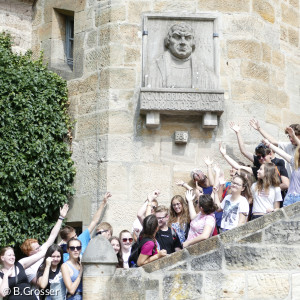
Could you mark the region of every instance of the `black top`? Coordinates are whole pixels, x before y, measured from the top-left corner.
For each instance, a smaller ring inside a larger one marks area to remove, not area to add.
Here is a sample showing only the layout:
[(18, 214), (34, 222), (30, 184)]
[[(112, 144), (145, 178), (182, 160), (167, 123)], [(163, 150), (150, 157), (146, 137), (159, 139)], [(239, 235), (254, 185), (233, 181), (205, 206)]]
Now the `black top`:
[[(280, 169), (282, 170), (282, 174), (280, 171), (281, 176), (285, 176), (288, 177), (288, 175), (287, 171), (285, 167), (285, 163), (283, 159), (280, 159), (276, 157), (270, 161), (275, 164), (278, 168), (279, 166), (278, 170)], [(253, 162), (254, 168), (255, 166), (258, 170), (260, 168), (261, 164), (260, 164), (258, 159), (256, 155), (253, 155), (254, 160)]]
[(166, 250), (168, 254), (174, 253), (175, 252), (175, 248), (182, 248), (179, 238), (176, 232), (175, 231), (173, 235), (171, 228), (167, 228), (169, 229), (166, 231), (159, 230), (156, 235), (156, 239), (160, 247), (160, 250), (164, 249)]
[[(31, 289), (31, 285), (28, 281), (25, 271), (22, 265), (18, 262), (16, 262), (17, 280), (16, 277), (9, 277), (8, 279), (9, 287), (11, 291), (11, 292), (7, 299), (10, 300), (37, 300), (37, 298), (34, 293), (34, 290)], [(3, 279), (4, 274), (0, 271), (0, 277)]]
[[(42, 291), (44, 291), (40, 296), (40, 300), (46, 299), (46, 295), (50, 293), (50, 284), (54, 281), (55, 277), (59, 274), (60, 270), (60, 268), (57, 268), (56, 271), (52, 271), (50, 266), (48, 282), (47, 288)], [(39, 269), (37, 272), (37, 278), (42, 277), (44, 272), (43, 272)], [(44, 293), (45, 295), (43, 295)]]

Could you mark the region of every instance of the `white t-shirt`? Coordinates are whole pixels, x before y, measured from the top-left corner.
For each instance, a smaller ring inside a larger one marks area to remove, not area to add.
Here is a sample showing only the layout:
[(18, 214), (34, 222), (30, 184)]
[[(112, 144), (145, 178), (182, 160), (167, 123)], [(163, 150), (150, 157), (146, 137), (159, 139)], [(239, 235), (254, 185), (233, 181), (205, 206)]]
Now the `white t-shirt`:
[(273, 209), (274, 207), (274, 203), (277, 201), (282, 201), (281, 191), (280, 187), (269, 187), (269, 189), (268, 193), (265, 193), (264, 188), (260, 193), (256, 188), (257, 183), (255, 183), (251, 186), (251, 190), (253, 198), (253, 206), (252, 213), (267, 213), (267, 209)]
[(249, 204), (246, 198), (242, 196), (240, 196), (237, 200), (233, 201), (231, 201), (232, 195), (227, 195), (221, 203), (221, 207), (223, 210), (221, 225), (222, 230), (223, 229), (227, 229), (228, 230), (237, 227), (239, 220), (239, 214), (244, 212), (247, 216), (249, 213)]
[(42, 258), (35, 263), (25, 270), (26, 275), (29, 282), (29, 283), (36, 277), (38, 268), (39, 268), (42, 263), (44, 258)]
[(123, 266), (125, 267), (123, 268), (129, 268), (129, 264), (128, 263), (129, 257), (131, 253), (131, 251), (127, 252), (129, 253), (122, 253), (122, 257), (124, 262)]
[[(293, 157), (295, 152), (296, 146), (295, 146), (291, 143), (285, 142), (287, 143), (278, 143), (278, 147)], [(287, 170), (289, 178), (291, 177), (292, 171), (291, 165), (286, 161), (285, 162), (285, 166)]]

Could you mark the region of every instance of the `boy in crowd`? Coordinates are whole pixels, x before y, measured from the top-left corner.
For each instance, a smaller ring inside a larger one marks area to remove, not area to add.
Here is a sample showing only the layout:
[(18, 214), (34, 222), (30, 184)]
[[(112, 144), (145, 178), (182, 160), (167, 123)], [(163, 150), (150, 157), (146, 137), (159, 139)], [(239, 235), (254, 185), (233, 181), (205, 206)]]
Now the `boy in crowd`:
[(157, 217), (158, 221), (159, 229), (156, 234), (156, 239), (159, 245), (159, 250), (163, 250), (163, 249), (167, 251), (167, 255), (173, 253), (182, 249), (182, 247), (178, 236), (176, 232), (167, 225), (169, 217), (169, 211), (167, 207), (163, 206), (158, 206), (155, 211), (155, 216)]
[[(63, 221), (66, 216), (69, 209), (69, 208), (68, 204), (65, 204), (60, 210), (60, 215), (48, 238), (46, 242), (40, 246), (37, 240), (35, 239), (29, 239), (25, 240), (23, 244), (20, 247), (23, 253), (27, 256), (31, 256), (42, 250), (47, 249), (53, 244), (58, 234), (61, 227)], [(36, 285), (36, 281), (37, 279), (36, 277), (37, 271), (43, 260), (43, 258), (42, 258), (25, 270), (29, 283)]]
[(102, 222), (97, 226), (96, 231), (96, 235), (101, 235), (106, 238), (109, 239), (113, 234), (113, 229), (111, 225), (107, 222)]
[[(91, 238), (90, 234), (92, 233), (96, 226), (99, 221), (103, 211), (108, 201), (108, 200), (112, 195), (108, 192), (106, 192), (102, 202), (99, 207), (87, 229), (81, 233), (78, 237), (82, 244), (81, 247), (81, 255), (83, 254)], [(72, 238), (77, 238), (77, 236), (76, 232), (74, 228), (70, 226), (66, 226), (60, 231), (60, 235), (62, 239), (62, 241), (60, 245), (63, 249), (64, 252), (63, 257), (65, 263), (69, 258), (69, 254), (67, 252), (67, 242)]]

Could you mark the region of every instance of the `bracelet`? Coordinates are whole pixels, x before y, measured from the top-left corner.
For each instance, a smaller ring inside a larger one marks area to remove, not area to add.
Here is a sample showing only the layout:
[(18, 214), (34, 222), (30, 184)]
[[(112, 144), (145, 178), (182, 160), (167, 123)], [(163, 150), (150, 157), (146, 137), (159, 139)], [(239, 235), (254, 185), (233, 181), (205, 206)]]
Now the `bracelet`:
[(60, 220), (64, 220), (65, 218), (61, 216), (60, 215), (58, 219)]

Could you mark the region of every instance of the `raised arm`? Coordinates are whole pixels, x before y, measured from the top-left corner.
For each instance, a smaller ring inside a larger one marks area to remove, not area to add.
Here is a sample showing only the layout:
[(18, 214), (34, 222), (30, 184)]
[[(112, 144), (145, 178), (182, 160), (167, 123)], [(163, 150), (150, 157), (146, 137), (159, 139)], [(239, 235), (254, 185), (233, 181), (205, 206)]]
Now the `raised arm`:
[(192, 221), (197, 215), (197, 214), (195, 210), (193, 202), (195, 195), (194, 195), (192, 190), (187, 190), (185, 194), (187, 202), (188, 202), (188, 206), (189, 210), (190, 218)]
[(80, 272), (78, 276), (74, 282), (72, 282), (70, 274), (69, 268), (65, 262), (61, 267), (62, 274), (63, 278), (63, 280), (68, 291), (71, 295), (74, 295), (80, 283), (83, 271), (82, 265), (80, 265)]
[(242, 154), (252, 162), (254, 162), (253, 152), (252, 154), (251, 152), (246, 150), (243, 140), (240, 133), (240, 127), (239, 125), (234, 123), (235, 122), (230, 122), (229, 124), (231, 129), (235, 132), (237, 137), (239, 148)]
[(93, 217), (93, 218), (88, 228), (90, 234), (94, 229), (100, 220), (100, 218), (104, 209), (106, 206), (109, 198), (112, 196), (110, 192), (106, 192), (102, 202), (99, 207), (97, 211)]
[(154, 191), (148, 194), (147, 197), (147, 198), (140, 209), (139, 210), (137, 214), (137, 216), (141, 224), (143, 224), (143, 221), (145, 217), (151, 214), (151, 202), (159, 196), (160, 192), (159, 190), (154, 190)]
[(241, 168), (252, 174), (254, 173), (250, 167), (245, 167), (238, 164), (237, 162), (227, 155), (225, 146), (221, 145), (223, 144), (221, 142), (219, 145), (220, 154), (221, 153), (225, 159), (233, 168), (237, 169), (241, 169)]
[(273, 144), (267, 139), (263, 139), (262, 141), (266, 146), (270, 148), (275, 152), (281, 156), (287, 161), (290, 163), (292, 156), (287, 153), (283, 150), (279, 148)]
[(218, 191), (219, 189), (219, 179), (221, 170), (220, 169), (218, 165), (214, 165), (215, 175), (215, 184), (213, 188), (213, 192), (212, 192), (211, 196), (213, 199), (218, 208), (217, 211), (222, 211), (219, 195)]
[(204, 158), (204, 161), (207, 166), (207, 170), (208, 178), (210, 186), (213, 186), (214, 184), (214, 178), (212, 170), (213, 159), (212, 161), (209, 156), (208, 156)]
[(13, 271), (13, 267), (12, 267), (8, 270), (4, 268), (3, 267), (2, 271), (4, 274), (2, 279), (0, 276), (0, 297), (4, 297), (9, 295), (10, 291), (9, 287), (8, 278), (12, 275)]
[(49, 257), (46, 260), (46, 265), (43, 273), (42, 276), (38, 277), (37, 282), (38, 286), (42, 289), (45, 289), (47, 287), (49, 280), (49, 273), (51, 265), (52, 259), (53, 258)]
[(178, 180), (174, 183), (178, 186), (181, 186), (185, 188), (187, 190), (192, 190), (194, 189), (182, 180), (180, 179)]
[(69, 205), (67, 204), (63, 204), (65, 205), (61, 208), (60, 209), (60, 215), (48, 238), (46, 242), (41, 246), (41, 248), (45, 248), (47, 250), (54, 242), (60, 230), (62, 223), (65, 218), (67, 214), (69, 209)]
[(287, 126), (286, 130), (290, 136), (294, 140), (298, 147), (299, 145), (300, 147), (300, 140), (296, 135), (293, 129), (294, 128), (288, 127)]
[(47, 249), (48, 248), (41, 248), (41, 250), (36, 253), (35, 254), (28, 257), (25, 257), (20, 260), (19, 259), (19, 263), (24, 267), (22, 268), (26, 269), (28, 268), (40, 259), (44, 257), (46, 253)]
[(261, 128), (259, 123), (258, 120), (254, 119), (251, 119), (249, 123), (250, 125), (251, 126), (257, 131), (265, 138), (269, 140), (270, 142), (276, 146), (278, 146), (278, 142), (274, 137), (269, 134), (264, 130)]

